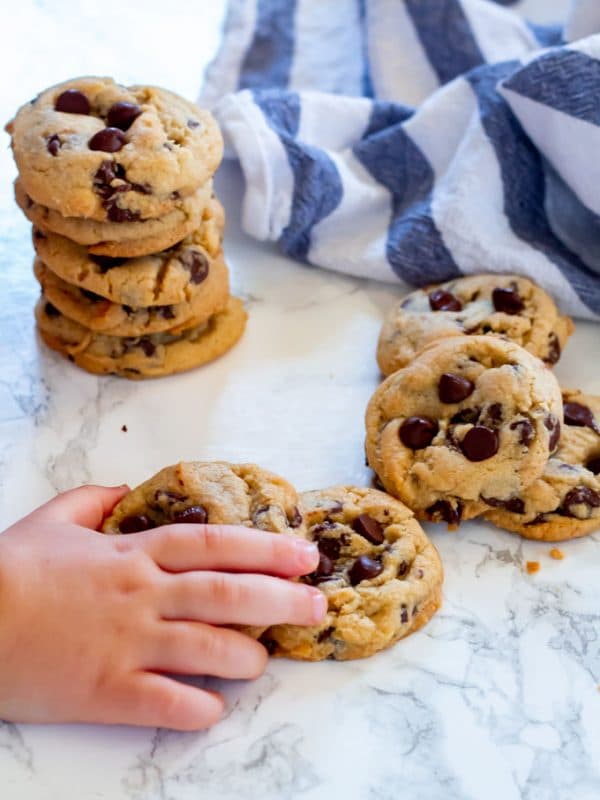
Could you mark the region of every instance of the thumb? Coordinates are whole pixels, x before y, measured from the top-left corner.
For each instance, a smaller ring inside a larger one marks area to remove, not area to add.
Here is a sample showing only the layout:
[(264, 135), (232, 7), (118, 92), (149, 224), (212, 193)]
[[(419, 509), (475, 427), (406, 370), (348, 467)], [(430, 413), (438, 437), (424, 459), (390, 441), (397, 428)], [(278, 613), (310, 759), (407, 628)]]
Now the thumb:
[(112, 511), (115, 506), (130, 490), (127, 485), (115, 487), (106, 487), (94, 485), (85, 485), (60, 494), (37, 509), (29, 515), (29, 519), (40, 521), (68, 522), (95, 530), (99, 528), (104, 518)]

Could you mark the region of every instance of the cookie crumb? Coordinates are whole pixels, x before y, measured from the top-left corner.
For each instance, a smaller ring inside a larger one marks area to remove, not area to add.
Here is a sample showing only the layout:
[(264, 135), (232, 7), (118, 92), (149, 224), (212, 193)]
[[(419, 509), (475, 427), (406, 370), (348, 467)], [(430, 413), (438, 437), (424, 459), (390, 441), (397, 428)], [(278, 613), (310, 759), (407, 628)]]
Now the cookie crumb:
[(540, 569), (540, 563), (536, 561), (528, 561), (526, 564), (526, 569), (528, 574), (532, 574), (537, 573)]
[(556, 560), (562, 560), (564, 557), (564, 553), (558, 548), (555, 547), (551, 549), (549, 554), (551, 558), (555, 559)]
[(128, 430), (127, 425), (123, 424), (121, 428), (121, 431), (126, 433)]

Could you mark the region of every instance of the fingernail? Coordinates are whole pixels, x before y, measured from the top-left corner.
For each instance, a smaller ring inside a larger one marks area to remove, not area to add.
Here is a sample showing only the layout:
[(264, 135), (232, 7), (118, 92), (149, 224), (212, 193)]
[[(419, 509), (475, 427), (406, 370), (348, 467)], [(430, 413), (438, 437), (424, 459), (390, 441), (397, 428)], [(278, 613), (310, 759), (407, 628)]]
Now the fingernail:
[(324, 594), (318, 590), (313, 590), (312, 604), (313, 610), (313, 617), (315, 622), (320, 622), (324, 617), (328, 608), (328, 601)]
[(318, 551), (316, 544), (305, 540), (298, 540), (295, 544), (297, 550), (302, 560), (311, 563), (315, 561), (317, 557)]

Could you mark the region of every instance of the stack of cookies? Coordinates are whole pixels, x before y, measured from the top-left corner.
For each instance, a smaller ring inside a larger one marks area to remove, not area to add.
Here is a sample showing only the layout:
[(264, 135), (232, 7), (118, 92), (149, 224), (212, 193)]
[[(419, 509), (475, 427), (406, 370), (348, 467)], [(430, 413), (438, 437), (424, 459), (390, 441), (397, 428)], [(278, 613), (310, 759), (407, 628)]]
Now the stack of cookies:
[(556, 363), (573, 328), (572, 320), (560, 315), (552, 298), (529, 280), (515, 276), (485, 275), (465, 278), (411, 293), (391, 311), (383, 326), (377, 352), (378, 364), (387, 377), (370, 400), (366, 416), (368, 461), (384, 488), (407, 504), (421, 520), (444, 521), (454, 528), (462, 520), (480, 516), (527, 538), (554, 541), (582, 536), (600, 527), (600, 398), (560, 388), (550, 367)]
[(90, 372), (141, 379), (185, 371), (218, 357), (235, 344), (244, 331), (246, 315), (240, 300), (230, 297), (228, 270), (221, 251), (224, 211), (214, 195), (212, 179), (222, 157), (222, 139), (216, 123), (210, 114), (169, 91), (152, 87), (122, 87), (109, 78), (80, 78), (49, 88), (20, 110), (7, 126), (19, 175), (15, 185), (16, 201), (33, 225), (33, 241), (36, 252), (34, 271), (43, 291), (35, 312), (38, 328), (44, 342)]

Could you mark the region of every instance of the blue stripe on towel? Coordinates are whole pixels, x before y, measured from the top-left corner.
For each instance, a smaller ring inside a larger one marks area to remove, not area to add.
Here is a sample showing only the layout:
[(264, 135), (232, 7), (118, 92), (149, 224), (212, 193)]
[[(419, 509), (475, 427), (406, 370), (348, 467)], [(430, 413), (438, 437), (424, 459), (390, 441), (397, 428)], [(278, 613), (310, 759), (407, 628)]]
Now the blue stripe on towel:
[(427, 57), (441, 84), (444, 84), (473, 68), (486, 62), (481, 52), (459, 0), (405, 0), (405, 3)]
[(362, 96), (370, 98), (374, 97), (375, 93), (371, 77), (368, 52), (367, 25), (368, 27), (366, 5), (367, 0), (358, 0), (359, 8), (359, 17), (361, 29), (362, 51), (361, 55), (363, 63), (362, 92)]
[(253, 96), (256, 104), (260, 107), (268, 123), (278, 136), (286, 152), (294, 178), (294, 185), (290, 220), (280, 239), (280, 245), (286, 254), (298, 259), (306, 260), (310, 249), (312, 228), (338, 207), (343, 195), (342, 182), (335, 164), (323, 150), (298, 143), (294, 138), (298, 130), (300, 107), (296, 93), (275, 92), (255, 92)]
[(368, 125), (362, 137), (364, 139), (380, 131), (391, 127), (397, 124), (404, 122), (414, 114), (414, 110), (412, 107), (385, 101), (374, 101)]
[(389, 225), (386, 252), (387, 259), (397, 275), (408, 282), (420, 285), (449, 279), (461, 274), (435, 225), (431, 211), (431, 194), (434, 183), (434, 174), (426, 158), (399, 124), (357, 142), (353, 150), (354, 154), (375, 180), (387, 188), (392, 195), (392, 217)]
[(257, 16), (253, 39), (244, 58), (240, 72), (238, 89), (255, 89), (271, 87), (287, 88), (294, 49), (294, 22), (296, 10), (296, 0), (257, 0)]
[[(596, 125), (600, 125), (600, 61), (582, 53), (566, 49), (541, 56), (520, 70), (503, 84), (508, 89), (562, 112)], [(577, 91), (572, 91), (575, 84)]]
[(552, 47), (562, 45), (564, 41), (563, 37), (564, 29), (561, 24), (540, 25), (529, 21), (526, 23), (538, 42), (543, 47)]
[(504, 212), (513, 231), (517, 236), (546, 255), (561, 271), (572, 285), (582, 302), (596, 313), (600, 313), (600, 286), (595, 275), (589, 270), (577, 255), (565, 247), (552, 231), (545, 214), (544, 205), (545, 190), (543, 164), (539, 154), (511, 112), (508, 105), (496, 90), (497, 83), (519, 67), (519, 62), (511, 61), (479, 68), (471, 72), (467, 77), (477, 97), (482, 125), (493, 148), (501, 171), (504, 197)]

